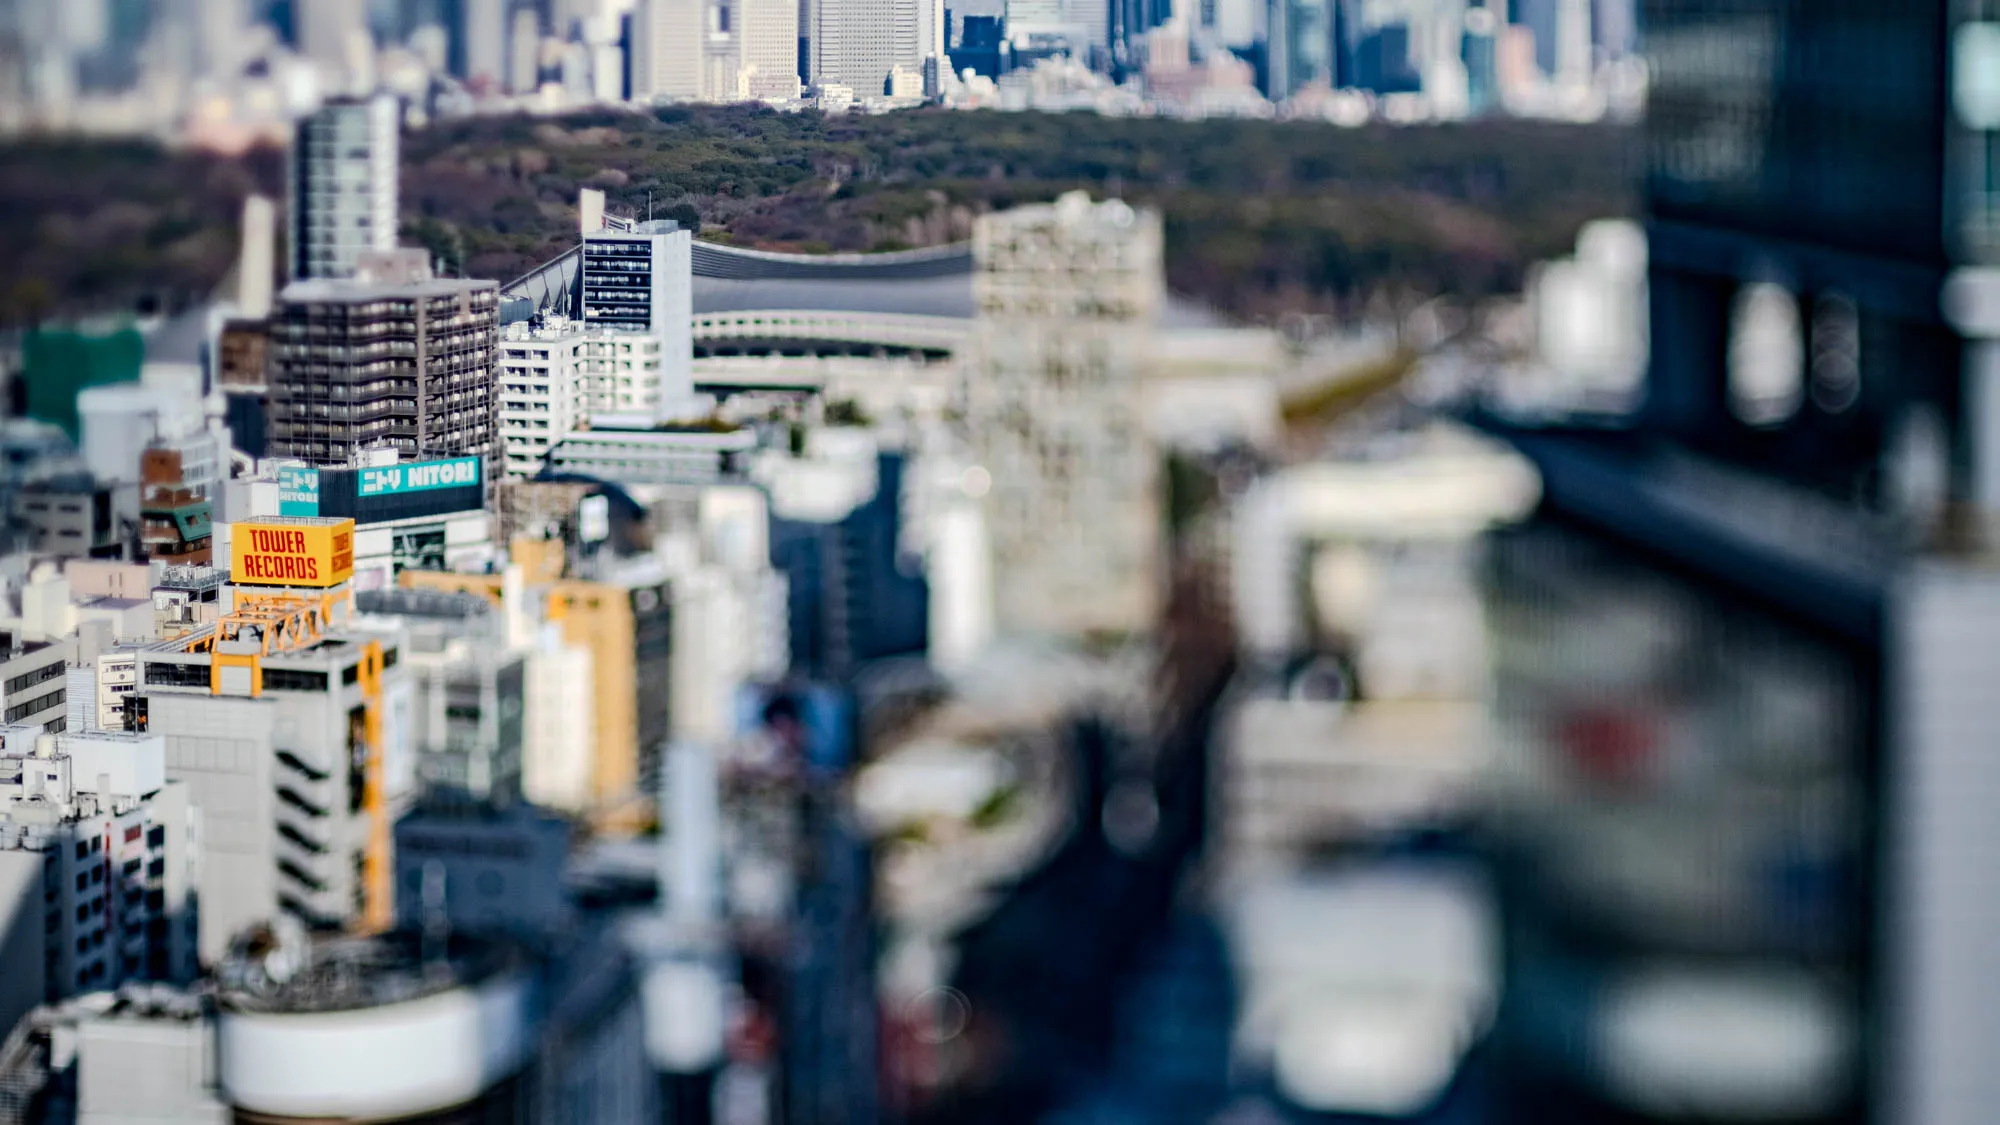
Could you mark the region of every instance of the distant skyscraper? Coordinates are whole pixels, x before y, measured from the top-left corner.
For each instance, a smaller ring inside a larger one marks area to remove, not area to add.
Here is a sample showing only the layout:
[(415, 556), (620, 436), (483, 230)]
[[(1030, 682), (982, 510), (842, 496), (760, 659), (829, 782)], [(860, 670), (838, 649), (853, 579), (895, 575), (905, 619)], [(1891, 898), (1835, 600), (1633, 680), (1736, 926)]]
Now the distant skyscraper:
[(917, 54), (920, 60), (936, 58), (941, 60), (946, 57), (947, 19), (944, 0), (917, 0)]
[(1558, 0), (1554, 75), (1562, 82), (1571, 86), (1586, 85), (1590, 80), (1593, 68), (1592, 0)]
[(463, 78), (470, 85), (495, 91), (502, 86), (506, 77), (506, 0), (461, 0), (463, 17), (460, 30), (464, 43), (464, 65)]
[(305, 0), (293, 5), (295, 30), (299, 52), (320, 67), (323, 74), (336, 78), (338, 86), (345, 88), (357, 45), (364, 45), (369, 41), (365, 8), (362, 0)]
[(693, 100), (703, 96), (702, 69), (705, 22), (703, 0), (642, 0), (632, 14), (631, 58), (632, 100), (643, 102), (664, 98)]
[(1491, 111), (1499, 103), (1498, 42), (1499, 22), (1488, 8), (1474, 8), (1467, 13), (1463, 40), (1462, 55), (1467, 77), (1467, 107), (1469, 112), (1476, 115)]
[(733, 31), (732, 8), (721, 3), (707, 7), (702, 42), (702, 100), (714, 102), (729, 102), (738, 100), (742, 95), (742, 65), (740, 37)]
[(533, 8), (517, 8), (513, 15), (508, 44), (508, 91), (517, 94), (531, 93), (539, 87), (541, 36), (538, 16)]
[(1011, 40), (1022, 43), (1026, 38), (1039, 32), (1062, 31), (1066, 23), (1063, 0), (1006, 0), (1004, 24)]
[(382, 95), (369, 99), (331, 102), (299, 123), (289, 161), (290, 273), (296, 279), (350, 276), (362, 251), (394, 249), (397, 241), (398, 109), (395, 98)]
[(242, 60), (242, 46), (249, 21), (245, 0), (197, 0), (193, 15), (196, 74), (220, 77), (231, 75)]
[(1110, 24), (1109, 5), (1108, 0), (1064, 0), (1064, 12), (1067, 23), (1081, 30), (1084, 44), (1091, 48), (1104, 48), (1108, 46)]
[(918, 0), (817, 0), (812, 43), (812, 79), (815, 85), (840, 84), (851, 88), (858, 98), (883, 94), (891, 70), (899, 64), (915, 70), (922, 64), (918, 52)]
[(1546, 75), (1554, 75), (1557, 67), (1556, 48), (1558, 32), (1558, 7), (1565, 0), (1512, 0), (1512, 22), (1526, 28), (1534, 34), (1536, 66)]
[(1339, 83), (1333, 55), (1335, 18), (1338, 0), (1273, 0), (1269, 13), (1268, 66), (1268, 96), (1274, 100), (1282, 99), (1309, 85), (1320, 84), (1331, 86)]
[(1596, 0), (1595, 38), (1598, 45), (1611, 57), (1621, 57), (1633, 53), (1636, 49), (1637, 24), (1634, 0)]
[(1259, 28), (1258, 7), (1254, 0), (1219, 0), (1214, 6), (1213, 30), (1223, 46), (1233, 48), (1249, 47), (1257, 40)]
[(734, 10), (734, 33), (739, 41), (747, 95), (753, 99), (798, 97), (800, 82), (797, 71), (799, 27), (797, 0), (738, 0)]

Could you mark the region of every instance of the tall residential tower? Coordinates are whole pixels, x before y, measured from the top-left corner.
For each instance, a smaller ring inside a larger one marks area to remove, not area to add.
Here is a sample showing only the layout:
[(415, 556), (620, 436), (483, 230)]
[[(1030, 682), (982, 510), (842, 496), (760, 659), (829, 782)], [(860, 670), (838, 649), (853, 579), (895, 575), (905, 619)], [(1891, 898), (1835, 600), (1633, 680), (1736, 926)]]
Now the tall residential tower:
[(330, 103), (299, 122), (289, 161), (289, 256), (294, 280), (351, 277), (362, 252), (392, 250), (396, 245), (398, 213), (398, 111), (395, 97), (380, 95), (364, 100), (343, 100)]

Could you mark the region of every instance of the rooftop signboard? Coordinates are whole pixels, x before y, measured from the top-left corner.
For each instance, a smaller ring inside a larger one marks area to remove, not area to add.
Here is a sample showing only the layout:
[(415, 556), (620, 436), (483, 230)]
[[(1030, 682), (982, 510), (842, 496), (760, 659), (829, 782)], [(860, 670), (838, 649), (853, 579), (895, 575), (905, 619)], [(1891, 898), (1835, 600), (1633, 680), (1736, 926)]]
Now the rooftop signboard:
[(236, 522), (231, 529), (231, 581), (239, 585), (327, 588), (345, 582), (352, 576), (354, 563), (354, 521), (350, 519), (315, 518), (289, 518), (280, 516)]

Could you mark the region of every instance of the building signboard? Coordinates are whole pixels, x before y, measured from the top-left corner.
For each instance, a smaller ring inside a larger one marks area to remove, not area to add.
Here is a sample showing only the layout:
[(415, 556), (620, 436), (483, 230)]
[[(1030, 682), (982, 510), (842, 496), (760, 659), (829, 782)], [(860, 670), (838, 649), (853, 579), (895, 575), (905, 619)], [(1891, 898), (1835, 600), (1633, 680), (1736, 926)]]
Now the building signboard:
[(231, 578), (236, 584), (325, 588), (344, 582), (352, 576), (354, 564), (354, 522), (350, 519), (281, 518), (237, 522), (231, 529)]
[(460, 457), (448, 459), (364, 469), (360, 470), (357, 495), (362, 498), (476, 485), (480, 484), (480, 459), (476, 457)]
[(301, 466), (286, 466), (278, 469), (279, 495), (279, 514), (285, 516), (313, 517), (319, 515), (320, 491), (320, 475), (317, 469)]

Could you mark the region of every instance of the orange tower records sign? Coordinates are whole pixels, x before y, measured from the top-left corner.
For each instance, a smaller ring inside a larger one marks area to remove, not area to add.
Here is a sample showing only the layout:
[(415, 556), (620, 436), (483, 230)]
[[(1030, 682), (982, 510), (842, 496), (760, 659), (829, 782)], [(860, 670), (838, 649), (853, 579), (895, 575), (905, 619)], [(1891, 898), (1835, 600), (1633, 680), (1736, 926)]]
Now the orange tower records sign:
[(342, 583), (352, 577), (354, 524), (352, 519), (318, 518), (281, 518), (237, 522), (231, 529), (231, 577), (234, 584), (324, 588)]

